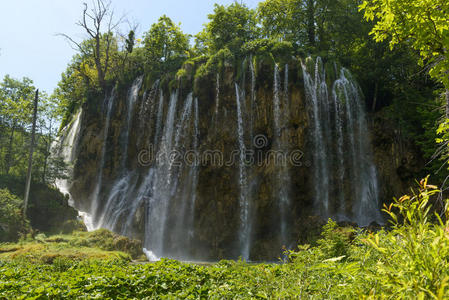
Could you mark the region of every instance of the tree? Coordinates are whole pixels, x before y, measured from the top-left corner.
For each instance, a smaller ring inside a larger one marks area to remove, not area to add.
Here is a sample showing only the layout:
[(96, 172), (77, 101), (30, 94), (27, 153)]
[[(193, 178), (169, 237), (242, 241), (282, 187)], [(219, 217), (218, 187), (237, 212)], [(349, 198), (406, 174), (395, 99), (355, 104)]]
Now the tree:
[(67, 67), (64, 73), (63, 72), (56, 88), (53, 92), (52, 98), (52, 102), (57, 102), (57, 107), (53, 108), (56, 110), (56, 114), (63, 117), (61, 124), (61, 128), (67, 124), (71, 117), (81, 105), (81, 104), (85, 102), (87, 98), (87, 91), (89, 87), (89, 82), (90, 80), (81, 69), (82, 61), (79, 55), (76, 55), (72, 62)]
[[(18, 161), (17, 156), (20, 152), (14, 151), (14, 146), (16, 139), (16, 133), (19, 131), (24, 131), (26, 126), (30, 123), (32, 114), (32, 101), (35, 88), (32, 86), (33, 82), (29, 78), (24, 78), (20, 81), (12, 78), (8, 75), (6, 75), (2, 83), (0, 83), (0, 102), (2, 121), (5, 130), (0, 133), (0, 138), (1, 142), (0, 147), (0, 151), (3, 155), (3, 169), (4, 173), (9, 174), (11, 167)], [(9, 131), (8, 136), (6, 141), (4, 141), (3, 133)], [(6, 151), (2, 150), (6, 144)]]
[(152, 25), (149, 31), (144, 36), (144, 46), (145, 68), (150, 72), (159, 76), (169, 71), (176, 71), (189, 56), (189, 36), (183, 33), (179, 27), (180, 26), (175, 25), (171, 19), (164, 15), (165, 16), (160, 17), (158, 22)]
[(31, 135), (30, 150), (29, 155), (27, 172), (26, 179), (26, 183), (24, 201), (24, 208), (23, 210), (25, 216), (26, 214), (28, 205), (30, 188), (31, 184), (32, 174), (32, 170), (33, 158), (35, 142), (36, 130), (37, 119), (38, 107), (39, 91), (37, 88), (34, 101), (33, 114), (32, 126)]
[[(58, 102), (59, 100), (53, 95), (49, 97), (44, 93), (40, 94), (39, 128), (39, 139), (40, 143), (37, 143), (37, 160), (39, 163), (36, 167), (36, 171), (40, 171), (40, 176), (42, 183), (53, 183), (54, 174), (56, 170), (51, 167), (52, 162), (58, 157), (52, 157), (51, 154), (52, 147), (58, 133), (58, 126), (61, 122), (61, 118), (65, 112), (60, 107)], [(61, 164), (61, 173), (65, 169)]]
[[(356, 1), (352, 0), (267, 0), (260, 3), (258, 7), (258, 17), (262, 25), (262, 31), (264, 36), (290, 41), (299, 48), (305, 50), (310, 53), (315, 53), (318, 51), (329, 51), (336, 37), (340, 33), (337, 29), (342, 23), (342, 19), (348, 17), (357, 12), (357, 6)], [(352, 31), (357, 31), (359, 23), (352, 27)]]
[(300, 30), (298, 27), (296, 31), (293, 30), (293, 24), (297, 21), (294, 17), (295, 8), (299, 8), (294, 3), (298, 1), (288, 0), (268, 0), (260, 3), (257, 12), (258, 19), (262, 25), (262, 35), (266, 38), (270, 37), (279, 41), (292, 40), (296, 32)]
[(416, 0), (412, 1), (404, 0), (375, 0), (365, 1), (360, 6), (367, 20), (376, 22), (371, 32), (376, 41), (383, 41), (389, 39), (389, 43), (391, 48), (404, 43), (411, 46), (415, 50), (419, 52), (422, 59), (422, 63), (429, 65), (429, 74), (443, 84), (445, 88), (446, 106), (446, 117), (449, 118), (449, 57), (448, 53), (449, 47), (449, 2), (446, 0)]
[(91, 9), (85, 2), (81, 20), (77, 22), (77, 25), (83, 28), (91, 41), (83, 43), (79, 43), (69, 36), (65, 34), (59, 34), (66, 38), (84, 57), (92, 57), (96, 68), (98, 82), (101, 88), (104, 89), (106, 85), (106, 77), (111, 66), (111, 61), (112, 53), (116, 44), (113, 32), (122, 23), (123, 17), (119, 18), (118, 21), (114, 20), (114, 12), (111, 7), (111, 2), (108, 0), (93, 0), (92, 2)]
[(259, 37), (260, 35), (257, 25), (256, 12), (245, 5), (234, 2), (233, 4), (226, 6), (215, 4), (214, 13), (209, 15), (208, 18), (210, 21), (206, 26), (205, 30), (202, 34), (202, 38), (204, 39), (204, 46), (206, 47), (209, 54), (216, 54), (220, 49), (228, 48), (233, 53), (239, 55), (242, 46), (246, 43)]

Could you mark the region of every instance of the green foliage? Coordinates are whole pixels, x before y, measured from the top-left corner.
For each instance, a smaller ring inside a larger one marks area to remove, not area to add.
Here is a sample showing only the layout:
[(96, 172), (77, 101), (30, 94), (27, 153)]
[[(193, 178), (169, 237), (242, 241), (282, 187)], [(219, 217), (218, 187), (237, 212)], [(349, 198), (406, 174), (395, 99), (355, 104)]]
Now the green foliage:
[[(385, 295), (393, 298), (400, 297), (411, 297), (443, 299), (447, 297), (449, 293), (448, 285), (449, 275), (448, 271), (449, 263), (449, 241), (447, 233), (448, 223), (448, 207), (446, 201), (441, 208), (443, 220), (437, 213), (432, 214), (432, 203), (436, 200), (435, 196), (438, 192), (435, 186), (428, 185), (427, 178), (420, 182), (418, 191), (395, 200), (383, 210), (391, 217), (392, 228), (390, 232), (382, 231), (366, 238), (365, 242), (376, 257), (376, 269), (366, 273), (368, 279), (378, 282), (377, 289)], [(435, 218), (435, 222), (430, 221)]]
[(318, 246), (322, 253), (325, 258), (344, 257), (348, 256), (351, 235), (354, 233), (354, 229), (350, 228), (339, 228), (336, 222), (329, 220), (327, 224), (323, 228), (322, 235), (321, 233), (322, 238), (317, 241)]
[(197, 70), (195, 76), (197, 78), (201, 78), (206, 76), (212, 73), (219, 73), (223, 72), (225, 67), (234, 66), (235, 58), (232, 52), (228, 48), (224, 48), (220, 50), (215, 54), (210, 56), (206, 63), (201, 65)]
[(176, 72), (182, 65), (189, 56), (189, 36), (183, 33), (179, 27), (173, 23), (171, 19), (164, 15), (159, 20), (157, 23), (153, 24), (149, 31), (144, 35), (144, 41), (145, 71), (154, 77), (157, 78), (169, 72)]
[(125, 42), (125, 49), (128, 53), (132, 53), (135, 43), (135, 32), (132, 30), (131, 30), (128, 35), (128, 37)]
[(261, 58), (265, 58), (269, 57), (271, 58), (275, 57), (277, 62), (282, 61), (286, 63), (290, 62), (294, 52), (292, 43), (288, 41), (278, 41), (271, 39), (257, 39), (246, 43), (242, 46), (242, 50), (248, 55), (254, 55)]
[[(31, 121), (35, 93), (35, 89), (31, 80), (27, 78), (20, 80), (14, 79), (7, 75), (0, 84), (0, 174), (12, 175), (24, 178), (27, 170), (27, 161), (29, 153), (29, 145), (31, 137)], [(32, 176), (35, 181), (39, 181), (46, 182), (48, 175), (54, 175), (49, 173), (50, 149), (57, 130), (57, 125), (59, 118), (58, 106), (56, 98), (47, 96), (43, 91), (39, 95), (36, 145), (33, 160), (33, 171)]]
[(100, 250), (88, 250), (84, 245), (108, 248), (113, 234), (106, 231), (78, 234), (71, 236), (41, 237), (39, 242), (7, 245), (0, 247), (0, 297), (11, 298), (30, 298), (34, 297), (71, 298), (96, 297), (112, 299), (147, 298), (239, 298), (274, 299), (296, 298), (331, 299), (386, 298), (395, 299), (426, 298), (443, 299), (449, 297), (449, 224), (447, 220), (449, 213), (447, 202), (437, 207), (443, 214), (432, 214), (432, 204), (438, 191), (424, 179), (420, 183), (417, 192), (397, 199), (383, 210), (391, 217), (391, 228), (374, 233), (338, 227), (332, 220), (324, 226), (322, 236), (316, 247), (300, 246), (297, 251), (289, 251), (289, 263), (273, 264), (248, 264), (244, 262), (223, 261), (215, 264), (188, 264), (166, 259), (156, 263), (142, 264), (131, 264), (122, 256), (108, 255)]
[(107, 251), (120, 251), (129, 254), (132, 258), (136, 258), (142, 255), (142, 249), (143, 247), (141, 241), (124, 237), (105, 229), (101, 229), (91, 232), (76, 232), (70, 240), (69, 244), (73, 246), (78, 246), (96, 248)]
[[(35, 230), (48, 233), (61, 233), (59, 232), (69, 233), (75, 229), (79, 228), (79, 224), (77, 221), (77, 213), (73, 208), (68, 205), (68, 199), (56, 189), (41, 183), (35, 182), (31, 183), (29, 206), (27, 214), (31, 227)], [(18, 198), (23, 198), (25, 184), (25, 180), (23, 178), (12, 176), (0, 175), (0, 189), (8, 188), (14, 196)]]
[(201, 52), (211, 55), (223, 49), (228, 48), (232, 53), (238, 57), (241, 56), (241, 47), (247, 42), (259, 37), (258, 29), (256, 25), (256, 12), (245, 5), (234, 2), (233, 4), (226, 6), (215, 4), (214, 13), (207, 16), (210, 21), (206, 26), (203, 32), (196, 37), (201, 41), (197, 43), (197, 48), (199, 48)]
[(0, 242), (16, 241), (23, 235), (27, 233), (30, 229), (28, 222), (23, 215), (22, 210), (22, 202), (19, 198), (12, 194), (6, 189), (0, 189)]
[(422, 0), (416, 1), (396, 0), (392, 1), (386, 0), (374, 0), (372, 1), (364, 1), (360, 7), (365, 13), (365, 19), (376, 22), (371, 33), (374, 37), (376, 41), (383, 41), (389, 39), (390, 48), (392, 48), (399, 44), (404, 43), (410, 44), (412, 48), (418, 51), (425, 62), (431, 64), (430, 75), (443, 83), (449, 89), (449, 79), (447, 75), (447, 70), (449, 70), (449, 58), (446, 51), (449, 47), (449, 3), (445, 0)]
[(0, 245), (0, 261), (4, 261), (25, 262), (33, 264), (41, 264), (45, 265), (50, 264), (56, 264), (55, 268), (64, 269), (64, 265), (71, 264), (82, 261), (95, 260), (114, 260), (131, 261), (131, 257), (127, 252), (104, 250), (98, 247), (77, 246), (72, 243), (73, 237), (69, 236), (55, 236), (47, 238), (44, 234), (39, 234), (34, 239), (29, 236), (27, 240), (22, 240), (15, 244), (11, 243)]

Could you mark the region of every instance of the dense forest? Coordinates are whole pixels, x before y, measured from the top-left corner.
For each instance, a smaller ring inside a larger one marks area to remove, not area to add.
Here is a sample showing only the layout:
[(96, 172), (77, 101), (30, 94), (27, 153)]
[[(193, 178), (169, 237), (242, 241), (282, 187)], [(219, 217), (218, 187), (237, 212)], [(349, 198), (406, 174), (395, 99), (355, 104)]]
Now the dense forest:
[[(449, 171), (449, 3), (444, 0), (264, 0), (253, 9), (237, 1), (229, 5), (216, 4), (201, 32), (193, 36), (182, 32), (182, 25), (164, 15), (139, 37), (138, 26), (131, 26), (113, 12), (113, 2), (98, 0), (85, 4), (78, 25), (84, 41), (63, 33), (57, 34), (76, 51), (53, 92), (38, 92), (37, 118), (32, 118), (37, 87), (30, 78), (15, 79), (7, 74), (0, 83), (0, 299), (31, 298), (41, 299), (78, 298), (125, 299), (158, 298), (447, 298), (449, 294), (449, 208), (447, 198)], [(157, 160), (142, 165), (142, 151), (148, 147), (163, 155), (174, 151), (201, 152), (217, 149), (226, 154), (240, 148), (236, 166), (192, 165)], [(243, 152), (249, 150), (261, 157), (271, 151), (301, 153), (301, 165), (249, 165)], [(31, 180), (30, 205), (24, 205), (27, 178)]]

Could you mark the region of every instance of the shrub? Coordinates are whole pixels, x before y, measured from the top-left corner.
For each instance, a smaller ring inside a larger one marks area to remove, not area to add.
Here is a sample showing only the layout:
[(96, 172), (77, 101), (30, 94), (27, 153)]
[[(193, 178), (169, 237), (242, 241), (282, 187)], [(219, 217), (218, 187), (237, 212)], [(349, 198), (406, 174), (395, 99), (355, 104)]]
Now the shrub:
[[(384, 211), (391, 217), (392, 230), (388, 232), (382, 231), (376, 234), (368, 235), (364, 241), (373, 251), (373, 255), (377, 256), (376, 268), (366, 273), (366, 277), (378, 284), (373, 288), (390, 298), (408, 297), (443, 299), (449, 295), (449, 239), (448, 204), (446, 200), (442, 216), (436, 213), (432, 213), (432, 200), (436, 200), (435, 195), (439, 192), (436, 187), (428, 184), (426, 178), (419, 183), (419, 189), (394, 201), (391, 205), (384, 207)], [(436, 222), (429, 222), (433, 216)]]
[(30, 228), (28, 222), (23, 215), (21, 210), (22, 200), (10, 193), (8, 189), (0, 189), (0, 242), (7, 242), (16, 241), (23, 235), (30, 231)]
[(350, 245), (350, 236), (354, 233), (354, 229), (350, 228), (339, 228), (336, 222), (329, 219), (328, 223), (323, 226), (323, 230), (321, 234), (321, 238), (317, 242), (322, 253), (325, 258), (331, 258), (338, 257), (347, 256), (349, 251)]
[[(32, 228), (41, 232), (50, 233), (60, 233), (61, 229), (65, 232), (70, 232), (71, 228), (67, 226), (63, 224), (69, 220), (76, 221), (78, 215), (77, 211), (68, 205), (68, 197), (66, 197), (56, 189), (45, 184), (36, 182), (31, 183), (29, 206), (27, 212), (28, 219)], [(14, 196), (23, 197), (25, 184), (25, 180), (19, 177), (6, 175), (0, 175), (0, 188), (7, 188)], [(79, 225), (74, 226), (78, 227)]]

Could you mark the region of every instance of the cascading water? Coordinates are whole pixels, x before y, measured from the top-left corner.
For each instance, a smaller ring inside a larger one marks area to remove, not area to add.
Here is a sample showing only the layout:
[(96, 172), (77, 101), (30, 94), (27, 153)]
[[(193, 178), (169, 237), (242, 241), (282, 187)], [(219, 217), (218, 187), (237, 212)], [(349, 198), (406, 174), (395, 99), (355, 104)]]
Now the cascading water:
[(254, 142), (253, 140), (254, 138), (254, 127), (256, 111), (256, 77), (253, 59), (251, 55), (250, 62), (251, 82), (251, 90), (250, 107), (249, 112), (250, 110), (250, 140)]
[(145, 247), (160, 258), (163, 254), (164, 246), (164, 237), (167, 218), (169, 197), (170, 195), (170, 186), (171, 180), (169, 171), (172, 163), (170, 155), (173, 149), (172, 147), (174, 138), (173, 135), (175, 124), (176, 109), (178, 98), (178, 93), (174, 92), (171, 96), (161, 142), (159, 148), (156, 159), (156, 164), (154, 168), (154, 178), (148, 205), (148, 222), (146, 225), (147, 234), (146, 235)]
[[(353, 221), (365, 226), (374, 221), (381, 223), (382, 219), (378, 212), (377, 177), (367, 131), (367, 125), (359, 88), (346, 69), (337, 71), (337, 79), (330, 85), (321, 60), (302, 65), (306, 100), (305, 110), (294, 107), (303, 101), (297, 96), (302, 90), (289, 81), (289, 65), (284, 65), (282, 77), (278, 65), (274, 71), (273, 90), (266, 93), (258, 80), (267, 77), (257, 73), (252, 57), (242, 70), (251, 77), (246, 90), (244, 74), (239, 82), (230, 87), (228, 77), (217, 74), (211, 81), (210, 101), (196, 98), (193, 92), (182, 98), (183, 89), (164, 95), (165, 87), (158, 81), (139, 99), (144, 77), (137, 78), (127, 92), (123, 92), (126, 102), (119, 104), (115, 89), (105, 100), (103, 120), (100, 132), (102, 139), (101, 151), (96, 150), (95, 175), (95, 186), (89, 189), (91, 205), (80, 205), (91, 215), (93, 223), (88, 229), (106, 228), (128, 236), (143, 238), (145, 253), (150, 260), (166, 257), (182, 259), (202, 258), (203, 249), (233, 244), (233, 249), (222, 255), (218, 250), (208, 257), (233, 257), (237, 252), (244, 260), (257, 259), (257, 255), (271, 243), (279, 251), (282, 245), (289, 247), (297, 232), (294, 227), (298, 215), (311, 213), (311, 208), (297, 206), (299, 188), (309, 197), (308, 187), (313, 188), (314, 206), (320, 216)], [(308, 185), (309, 180), (298, 181), (292, 175), (304, 171), (303, 178), (308, 178), (309, 172), (291, 168), (285, 155), (300, 147), (307, 147), (310, 142), (313, 158), (312, 183)], [(202, 166), (198, 161), (200, 150), (213, 150), (217, 145), (225, 154), (235, 150), (239, 150), (235, 167)], [(83, 119), (80, 112), (63, 134), (64, 142), (75, 146), (80, 130)], [(261, 155), (272, 151), (276, 152), (274, 165), (249, 165), (248, 152)], [(147, 165), (136, 164), (136, 152), (148, 146), (153, 158)], [(215, 240), (213, 234), (220, 233), (220, 229), (201, 228), (210, 225), (207, 218), (215, 218), (230, 231)], [(252, 141), (257, 134), (266, 134), (268, 142), (262, 149)], [(73, 162), (78, 154), (66, 147), (60, 155)], [(311, 138), (296, 143), (294, 138), (302, 137), (303, 129), (309, 130)], [(226, 112), (232, 112), (237, 120), (224, 126), (220, 122), (228, 119)], [(228, 182), (232, 182), (229, 195), (221, 197), (220, 192), (227, 193)], [(210, 187), (218, 180), (223, 180), (222, 186)], [(238, 149), (230, 149), (231, 145), (237, 145)]]
[(285, 66), (284, 86), (283, 95), (281, 95), (281, 87), (279, 69), (277, 65), (275, 65), (274, 72), (274, 93), (273, 97), (274, 127), (274, 149), (278, 154), (274, 156), (275, 161), (274, 161), (276, 170), (275, 187), (275, 193), (274, 197), (277, 199), (280, 213), (280, 235), (281, 243), (286, 246), (289, 242), (288, 235), (288, 226), (289, 222), (288, 213), (290, 206), (289, 191), (290, 193), (290, 179), (287, 161), (283, 159), (279, 160), (275, 158), (280, 157), (285, 158), (289, 150), (288, 137), (283, 134), (285, 128), (288, 121), (289, 110), (288, 101), (288, 65)]
[(106, 112), (105, 125), (103, 131), (103, 145), (102, 145), (100, 161), (95, 189), (94, 190), (91, 201), (91, 207), (90, 212), (85, 214), (85, 217), (89, 224), (93, 224), (90, 229), (97, 229), (100, 225), (96, 221), (96, 220), (100, 213), (99, 210), (101, 188), (103, 181), (103, 174), (106, 160), (107, 140), (109, 133), (110, 124), (111, 120), (112, 108), (113, 108), (116, 96), (115, 94), (115, 90), (113, 90), (110, 96), (106, 98), (105, 105), (106, 103)]
[[(144, 92), (142, 100), (137, 112), (139, 116), (138, 123), (138, 128), (140, 132), (145, 132), (147, 128), (152, 122), (157, 121), (156, 115), (158, 111), (159, 107), (156, 102), (156, 100), (159, 96), (159, 90), (160, 92), (159, 86), (160, 80), (156, 80), (151, 89)], [(144, 137), (144, 134), (140, 134), (138, 137), (137, 144), (140, 146)], [(151, 142), (150, 137), (147, 137), (147, 143), (152, 146)], [(156, 135), (153, 137), (156, 138)], [(154, 124), (157, 125), (158, 123)]]
[(328, 151), (327, 153), (324, 137), (324, 132), (328, 129), (325, 123), (327, 119), (322, 116), (329, 111), (322, 107), (325, 106), (327, 102), (327, 85), (325, 79), (325, 75), (320, 58), (318, 58), (315, 67), (315, 74), (309, 74), (305, 65), (302, 66), (304, 79), (305, 90), (306, 96), (311, 105), (312, 113), (311, 117), (312, 125), (313, 145), (314, 143), (313, 158), (314, 165), (313, 169), (314, 175), (313, 185), (315, 189), (315, 205), (320, 214), (326, 218), (330, 217), (329, 206), (329, 180)]
[[(310, 103), (312, 124), (311, 131), (314, 143), (313, 158), (314, 165), (315, 207), (324, 218), (333, 217), (339, 220), (353, 220), (363, 227), (373, 222), (382, 223), (382, 218), (379, 212), (377, 191), (378, 187), (376, 171), (373, 161), (365, 114), (358, 86), (352, 78), (347, 70), (341, 69), (339, 77), (333, 84), (331, 98), (329, 96), (324, 67), (322, 61), (319, 57), (314, 66), (314, 73), (310, 73), (308, 66), (302, 64), (307, 101)], [(348, 211), (346, 202), (352, 202), (352, 211)], [(331, 201), (330, 195), (335, 196), (335, 201)]]
[(121, 139), (123, 146), (122, 154), (123, 158), (122, 159), (122, 169), (125, 170), (126, 168), (126, 161), (128, 157), (129, 137), (132, 125), (133, 115), (134, 109), (138, 95), (142, 85), (143, 80), (143, 76), (139, 76), (133, 83), (131, 88), (128, 94), (127, 101), (127, 119), (126, 126), (123, 131), (123, 137)]
[[(179, 154), (183, 154), (184, 163), (178, 165), (176, 179), (173, 183), (173, 193), (171, 211), (176, 211), (173, 229), (171, 243), (176, 245), (176, 249), (172, 250), (173, 255), (179, 258), (187, 258), (193, 246), (192, 241), (195, 235), (194, 224), (194, 207), (195, 207), (199, 170), (199, 166), (196, 160), (198, 156), (199, 136), (199, 125), (198, 98), (193, 99), (191, 93), (187, 98), (182, 116), (179, 125), (183, 132), (182, 134), (177, 134), (177, 142), (176, 148)], [(190, 111), (194, 110), (193, 119)], [(184, 144), (180, 145), (181, 136)], [(186, 149), (191, 146), (189, 150)]]
[(163, 92), (164, 91), (160, 90), (159, 101), (158, 105), (156, 121), (155, 126), (155, 131), (153, 143), (153, 144), (149, 146), (152, 146), (154, 151), (158, 150), (156, 148), (159, 142), (162, 124), (162, 120), (164, 104), (164, 97)]
[[(63, 159), (64, 162), (70, 167), (67, 175), (70, 179), (73, 175), (72, 165), (76, 158), (76, 151), (80, 134), (81, 122), (83, 112), (80, 108), (73, 121), (63, 130), (63, 132), (57, 140), (52, 143), (51, 150), (52, 156), (57, 156)], [(65, 177), (64, 179), (57, 179), (55, 182), (56, 187), (64, 194), (69, 195), (69, 206), (74, 206), (75, 205), (74, 201), (70, 195), (70, 181)], [(79, 215), (83, 220), (86, 227), (89, 231), (94, 229), (92, 218), (90, 214), (79, 210)]]
[[(81, 124), (82, 110), (79, 110), (76, 114), (74, 119), (63, 131), (63, 132), (58, 139), (54, 141), (51, 147), (51, 152), (55, 155), (59, 156), (66, 164), (70, 165), (74, 161), (76, 154), (76, 141), (79, 136), (80, 126)], [(56, 185), (60, 191), (64, 194), (69, 194), (70, 185), (67, 179), (56, 179)], [(70, 177), (71, 174), (66, 174)]]
[(215, 116), (214, 116), (216, 119), (219, 111), (220, 101), (220, 76), (218, 72), (216, 75), (216, 87), (215, 110)]
[(238, 130), (239, 158), (239, 188), (240, 224), (239, 234), (240, 252), (243, 259), (248, 260), (250, 255), (251, 235), (250, 205), (248, 179), (247, 175), (246, 156), (247, 151), (246, 149), (244, 133), (244, 124), (242, 107), (243, 107), (242, 101), (244, 98), (238, 84), (235, 84), (236, 95)]
[[(187, 212), (187, 221), (185, 222), (188, 234), (189, 234), (189, 241), (190, 243), (194, 235), (194, 229), (195, 207), (198, 181), (200, 161), (199, 163), (199, 139), (200, 135), (199, 126), (199, 113), (198, 98), (195, 98), (194, 104), (195, 108), (194, 127), (194, 135), (193, 150), (195, 155), (191, 169), (190, 177), (192, 181), (190, 193), (190, 200)], [(190, 244), (189, 246), (191, 247), (194, 245)]]
[(352, 160), (354, 168), (350, 178), (355, 185), (353, 189), (354, 199), (359, 199), (353, 205), (352, 212), (357, 223), (363, 226), (368, 225), (372, 222), (382, 223), (382, 218), (379, 211), (378, 194), (378, 184), (376, 168), (373, 163), (373, 156), (371, 148), (364, 109), (362, 106), (362, 101), (358, 87), (348, 70), (342, 68), (340, 72), (340, 77), (334, 82), (333, 94), (338, 104), (345, 103), (344, 112), (348, 121), (346, 127), (349, 137), (350, 147), (346, 160)]
[[(127, 97), (126, 125), (122, 132), (121, 145), (121, 162), (120, 166), (121, 173), (120, 177), (113, 186), (107, 197), (106, 204), (100, 213), (97, 211), (94, 220), (98, 227), (120, 231), (121, 233), (125, 233), (125, 227), (118, 223), (130, 208), (131, 206), (130, 199), (130, 195), (135, 191), (138, 178), (136, 172), (132, 171), (129, 171), (126, 164), (128, 157), (129, 138), (134, 114), (133, 115), (134, 109), (143, 80), (143, 76), (139, 76), (133, 83)], [(105, 141), (105, 146), (106, 144), (107, 135)], [(120, 230), (116, 228), (120, 226)]]

